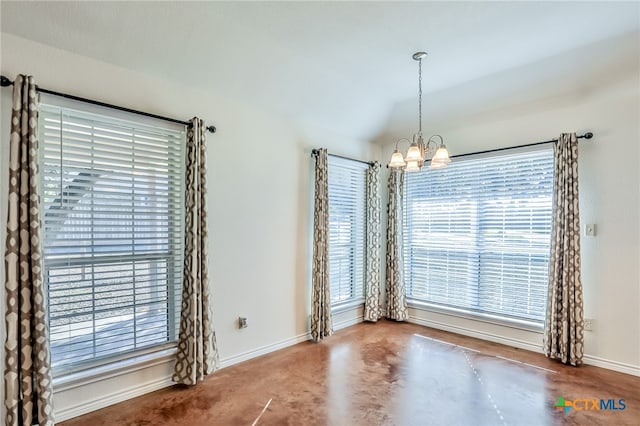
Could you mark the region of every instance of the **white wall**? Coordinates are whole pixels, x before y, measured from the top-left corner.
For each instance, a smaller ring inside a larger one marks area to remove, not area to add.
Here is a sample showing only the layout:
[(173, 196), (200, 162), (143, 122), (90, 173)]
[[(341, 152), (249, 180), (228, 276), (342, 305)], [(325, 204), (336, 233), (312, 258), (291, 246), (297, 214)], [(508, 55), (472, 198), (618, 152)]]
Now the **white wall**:
[[(334, 153), (365, 159), (373, 158), (380, 148), (365, 142), (339, 136), (322, 129), (303, 128), (289, 120), (212, 93), (203, 93), (186, 81), (182, 84), (161, 80), (2, 33), (0, 72), (11, 78), (20, 73), (33, 75), (39, 85), (50, 89), (176, 118), (188, 119), (196, 115), (217, 126), (218, 133), (208, 136), (208, 186), (210, 270), (216, 335), (223, 366), (307, 339), (311, 236), (312, 169), (311, 148), (326, 147)], [(125, 368), (118, 376), (82, 387), (72, 380), (55, 387), (55, 402), (59, 420), (147, 391), (167, 385), (172, 362), (168, 359), (152, 361), (145, 369), (130, 372)], [(11, 88), (2, 90), (0, 168), (0, 217), (6, 218), (7, 164)], [(350, 324), (361, 319), (361, 308), (335, 315), (336, 326)], [(238, 316), (248, 316), (249, 327), (240, 331), (236, 326)], [(0, 229), (1, 242), (5, 237), (4, 224)]]
[[(585, 332), (585, 362), (640, 376), (640, 177), (639, 173), (640, 155), (640, 78), (636, 59), (635, 66), (611, 71), (607, 78), (600, 76), (598, 82), (559, 96), (551, 96), (510, 107), (498, 107), (490, 101), (484, 103), (482, 111), (462, 117), (453, 115), (443, 118), (444, 126), (436, 130), (444, 136), (452, 155), (553, 139), (563, 132), (592, 132), (596, 135), (591, 141), (580, 141), (579, 156), (581, 224), (596, 223), (597, 237), (581, 237), (582, 275), (584, 290), (585, 318), (594, 318), (594, 330)], [(540, 350), (542, 334), (411, 308), (412, 321), (431, 326), (533, 350)], [(392, 144), (384, 144), (383, 151), (386, 162), (393, 149)]]

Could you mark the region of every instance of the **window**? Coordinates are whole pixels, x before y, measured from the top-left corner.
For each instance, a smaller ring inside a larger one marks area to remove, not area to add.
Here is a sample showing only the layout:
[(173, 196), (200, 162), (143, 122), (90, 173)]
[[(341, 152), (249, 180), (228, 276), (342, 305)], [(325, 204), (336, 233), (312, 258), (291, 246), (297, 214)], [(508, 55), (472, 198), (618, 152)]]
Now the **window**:
[(363, 298), (365, 266), (365, 232), (366, 216), (365, 201), (366, 175), (367, 165), (359, 162), (329, 156), (328, 164), (329, 210), (329, 277), (331, 300), (333, 305), (356, 300)]
[(40, 130), (44, 232), (44, 274), (48, 297), (52, 362), (54, 375), (120, 359), (176, 340), (182, 276), (183, 172), (184, 128), (174, 129), (134, 122), (139, 116), (127, 113), (128, 120), (41, 103), (39, 121)]
[(545, 317), (552, 214), (553, 152), (549, 149), (481, 157), (459, 158), (444, 169), (407, 173), (405, 181), (404, 242), (405, 276), (409, 298), (445, 307), (507, 319), (513, 319), (542, 324)]

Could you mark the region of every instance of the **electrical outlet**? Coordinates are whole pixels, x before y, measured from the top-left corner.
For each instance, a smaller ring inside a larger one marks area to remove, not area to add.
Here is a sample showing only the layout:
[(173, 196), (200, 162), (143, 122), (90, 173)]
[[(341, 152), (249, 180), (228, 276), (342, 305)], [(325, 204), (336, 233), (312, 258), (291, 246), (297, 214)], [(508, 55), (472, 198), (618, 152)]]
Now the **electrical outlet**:
[(593, 331), (594, 327), (594, 319), (585, 318), (584, 321), (584, 330), (587, 331)]
[(588, 236), (595, 236), (596, 234), (596, 225), (594, 224), (586, 224), (585, 227), (585, 235)]
[(246, 317), (239, 317), (238, 322), (238, 324), (240, 329), (249, 327), (248, 326), (247, 319)]

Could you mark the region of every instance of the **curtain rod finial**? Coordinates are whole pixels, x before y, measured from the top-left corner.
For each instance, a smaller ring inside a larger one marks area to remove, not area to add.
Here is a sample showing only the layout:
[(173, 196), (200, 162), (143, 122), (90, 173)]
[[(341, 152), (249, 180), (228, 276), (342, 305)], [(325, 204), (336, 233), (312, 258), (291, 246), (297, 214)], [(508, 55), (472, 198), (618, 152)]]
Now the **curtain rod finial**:
[(216, 127), (212, 125), (205, 128), (207, 129), (207, 130), (212, 133), (215, 133), (217, 129), (216, 128)]
[(584, 134), (584, 138), (587, 139), (591, 139), (593, 137), (593, 133), (592, 132), (588, 132)]
[(3, 87), (7, 87), (13, 84), (13, 82), (8, 78), (4, 76), (0, 76), (0, 86)]

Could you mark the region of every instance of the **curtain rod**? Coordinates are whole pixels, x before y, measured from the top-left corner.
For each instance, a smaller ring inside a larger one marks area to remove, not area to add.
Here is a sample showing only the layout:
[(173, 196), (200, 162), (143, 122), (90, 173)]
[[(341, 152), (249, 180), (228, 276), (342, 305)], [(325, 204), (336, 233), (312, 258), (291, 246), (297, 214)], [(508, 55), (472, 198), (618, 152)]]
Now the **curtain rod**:
[[(451, 155), (450, 158), (456, 158), (468, 156), (484, 154), (503, 151), (529, 147), (547, 144), (557, 142), (559, 139), (553, 139), (544, 141), (507, 147), (493, 149), (462, 154), (455, 155)], [(585, 134), (577, 136), (577, 139), (590, 139), (595, 135), (591, 132), (586, 132)], [(386, 168), (389, 168), (388, 164)]]
[[(453, 155), (449, 157), (451, 158), (463, 157), (467, 156), (483, 154), (515, 149), (535, 146), (547, 144), (557, 142), (559, 139), (550, 139), (552, 140), (531, 143), (515, 146), (499, 148), (469, 153), (463, 154)], [(594, 136), (592, 132), (586, 132), (585, 134), (577, 136), (577, 139), (590, 139)]]
[[(102, 102), (64, 93), (54, 91), (36, 86), (36, 91), (43, 93), (82, 102), (109, 108), (135, 114), (184, 125), (190, 127), (191, 123), (187, 121), (175, 119), (141, 111)], [(5, 76), (0, 76), (0, 87), (8, 87), (15, 83)], [(212, 125), (205, 128), (210, 132), (215, 133), (216, 131), (216, 127)]]
[[(348, 157), (330, 153), (328, 153), (328, 155), (334, 157), (343, 159), (357, 162), (369, 165), (372, 165), (376, 162), (370, 162), (357, 159), (350, 158)], [(311, 156), (315, 156), (319, 153), (319, 149), (313, 149), (311, 153), (313, 155)]]

